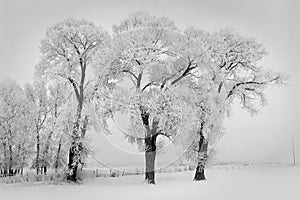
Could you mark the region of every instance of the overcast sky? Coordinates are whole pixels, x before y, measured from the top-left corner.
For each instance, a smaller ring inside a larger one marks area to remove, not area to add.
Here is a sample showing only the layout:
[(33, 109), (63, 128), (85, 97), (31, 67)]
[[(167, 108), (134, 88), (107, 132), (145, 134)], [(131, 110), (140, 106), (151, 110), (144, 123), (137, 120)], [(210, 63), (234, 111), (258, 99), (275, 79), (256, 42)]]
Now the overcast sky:
[[(243, 34), (255, 37), (264, 43), (269, 54), (262, 63), (266, 68), (289, 73), (291, 77), (288, 86), (267, 91), (268, 105), (256, 116), (252, 117), (235, 105), (234, 115), (226, 121), (226, 134), (216, 148), (218, 152), (217, 158), (223, 160), (246, 161), (255, 161), (260, 162), (269, 161), (292, 162), (291, 147), (291, 138), (294, 138), (297, 158), (300, 162), (300, 135), (299, 131), (300, 107), (299, 88), (300, 84), (299, 57), (300, 32), (299, 27), (300, 12), (299, 1), (295, 0), (251, 0), (247, 1), (237, 0), (161, 0), (111, 0), (107, 1), (97, 0), (28, 0), (24, 1), (8, 0), (0, 0), (0, 80), (8, 77), (16, 80), (21, 84), (32, 81), (33, 73), (33, 67), (39, 60), (39, 43), (45, 36), (46, 28), (68, 17), (86, 18), (110, 31), (113, 24), (117, 24), (131, 12), (143, 10), (153, 14), (164, 15), (173, 19), (181, 29), (192, 25), (208, 31), (215, 31), (224, 27), (231, 27)], [(139, 154), (136, 158), (129, 153), (123, 152), (118, 147), (131, 149), (127, 144), (121, 144), (121, 135), (117, 134), (111, 138), (107, 138), (114, 143), (112, 147), (105, 137), (99, 136), (99, 143), (104, 147), (100, 151), (99, 156), (115, 164), (122, 164), (130, 161), (143, 162), (143, 156)], [(158, 159), (162, 161), (169, 156), (165, 155)]]

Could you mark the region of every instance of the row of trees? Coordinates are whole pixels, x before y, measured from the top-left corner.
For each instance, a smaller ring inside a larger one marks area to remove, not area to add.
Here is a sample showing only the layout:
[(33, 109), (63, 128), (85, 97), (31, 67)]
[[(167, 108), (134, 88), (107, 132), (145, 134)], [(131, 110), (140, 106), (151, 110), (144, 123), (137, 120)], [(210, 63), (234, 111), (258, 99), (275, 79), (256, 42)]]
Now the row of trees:
[(47, 173), (47, 168), (52, 167), (57, 169), (64, 166), (66, 162), (65, 158), (67, 145), (65, 145), (68, 140), (67, 135), (69, 123), (65, 120), (71, 120), (69, 113), (67, 102), (66, 89), (63, 84), (55, 83), (46, 85), (44, 82), (35, 80), (34, 84), (27, 84), (23, 87), (19, 86), (14, 80), (5, 80), (0, 83), (0, 103), (1, 107), (0, 118), (0, 127), (1, 151), (0, 160), (1, 174), (5, 176), (10, 175), (14, 175), (17, 173), (23, 173), (23, 168), (27, 167), (36, 169), (37, 174), (42, 173)]
[[(282, 75), (269, 72), (258, 66), (259, 62), (266, 54), (263, 45), (252, 38), (243, 36), (229, 29), (223, 29), (215, 33), (211, 33), (192, 27), (188, 28), (184, 31), (180, 31), (173, 20), (163, 17), (150, 15), (144, 12), (137, 12), (130, 15), (118, 25), (114, 25), (112, 36), (88, 20), (67, 19), (49, 28), (46, 34), (46, 38), (41, 42), (41, 59), (36, 68), (36, 75), (38, 89), (31, 89), (25, 86), (24, 98), (36, 107), (34, 113), (30, 112), (34, 120), (29, 122), (23, 121), (28, 127), (35, 137), (36, 151), (35, 166), (38, 172), (40, 167), (45, 167), (48, 160), (50, 145), (60, 143), (66, 137), (69, 145), (68, 180), (77, 181), (77, 169), (85, 152), (84, 138), (89, 127), (94, 126), (98, 131), (109, 132), (107, 121), (114, 118), (117, 114), (127, 115), (129, 119), (129, 129), (123, 131), (126, 139), (130, 142), (137, 144), (138, 148), (145, 152), (145, 178), (150, 184), (155, 184), (155, 162), (158, 137), (166, 137), (176, 144), (186, 146), (185, 155), (187, 159), (192, 159), (197, 166), (194, 180), (205, 180), (204, 169), (210, 152), (221, 135), (224, 118), (228, 116), (234, 99), (239, 99), (242, 106), (252, 114), (256, 113), (265, 103), (264, 92), (267, 86), (281, 84), (285, 81)], [(61, 95), (50, 95), (51, 87), (61, 89)], [(40, 153), (41, 135), (45, 135), (44, 152)], [(32, 99), (28, 98), (30, 91), (40, 91)], [(60, 142), (52, 142), (55, 134)], [(2, 133), (8, 134), (8, 129), (3, 128)], [(75, 100), (70, 104), (70, 98)]]

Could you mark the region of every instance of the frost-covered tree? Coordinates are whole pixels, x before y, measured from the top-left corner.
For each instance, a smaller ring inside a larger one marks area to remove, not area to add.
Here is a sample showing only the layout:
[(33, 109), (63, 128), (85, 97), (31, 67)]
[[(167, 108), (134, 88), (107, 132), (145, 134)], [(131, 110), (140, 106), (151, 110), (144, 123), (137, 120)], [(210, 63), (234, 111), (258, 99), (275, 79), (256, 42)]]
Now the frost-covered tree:
[[(58, 112), (57, 115), (59, 115), (56, 122), (55, 127), (53, 134), (53, 136), (51, 148), (53, 153), (53, 158), (52, 156), (53, 161), (52, 165), (56, 172), (59, 168), (63, 168), (68, 165), (67, 164), (66, 160), (68, 153), (68, 148), (71, 144), (70, 140), (69, 139), (72, 134), (72, 132), (74, 117), (75, 112), (74, 111), (74, 106), (71, 102), (67, 101), (60, 107)], [(67, 97), (70, 96), (71, 95), (67, 95)]]
[[(68, 98), (70, 95), (70, 91), (68, 94), (66, 83), (56, 82), (49, 85), (48, 90), (48, 96), (49, 114), (46, 124), (45, 131), (46, 133), (41, 156), (41, 162), (42, 172), (46, 174), (47, 172), (47, 168), (51, 166), (53, 162), (57, 162), (61, 150), (54, 156), (50, 153), (56, 150), (55, 144), (58, 143), (58, 146), (62, 144), (61, 140), (66, 133), (64, 133), (64, 128), (70, 123), (65, 123), (65, 118), (68, 118), (63, 115), (64, 109), (68, 103)], [(55, 157), (55, 161), (53, 161), (53, 157)]]
[(25, 84), (25, 94), (27, 98), (28, 103), (31, 108), (31, 113), (32, 119), (31, 123), (33, 124), (33, 131), (36, 137), (35, 136), (36, 146), (36, 155), (33, 162), (32, 167), (36, 169), (36, 173), (39, 174), (41, 171), (42, 164), (41, 163), (41, 151), (42, 139), (45, 135), (45, 129), (46, 121), (49, 116), (50, 109), (46, 85), (45, 87), (45, 82), (41, 81), (35, 81), (33, 85), (29, 84)]
[(224, 102), (221, 96), (210, 87), (213, 85), (211, 80), (205, 79), (206, 77), (202, 75), (201, 79), (196, 78), (190, 79), (187, 88), (189, 98), (186, 98), (186, 102), (187, 100), (193, 108), (196, 113), (197, 122), (191, 131), (187, 132), (180, 138), (181, 142), (179, 143), (186, 147), (184, 158), (192, 161), (192, 165), (196, 163), (196, 172), (194, 180), (204, 180), (205, 178), (204, 169), (208, 158), (212, 158), (212, 154), (214, 146), (219, 139), (222, 133), (222, 127), (225, 115), (225, 111)]
[[(186, 104), (178, 98), (178, 94), (174, 91), (181, 80), (190, 75), (190, 72), (199, 68), (206, 63), (204, 53), (201, 49), (195, 47), (196, 43), (191, 43), (184, 34), (180, 33), (171, 19), (164, 17), (159, 17), (150, 15), (144, 12), (137, 12), (132, 14), (118, 25), (113, 26), (114, 35), (108, 47), (98, 52), (97, 70), (97, 74), (107, 74), (108, 82), (114, 82), (120, 86), (115, 88), (113, 93), (98, 91), (103, 92), (99, 96), (106, 97), (111, 101), (112, 109), (100, 110), (100, 112), (110, 115), (117, 111), (128, 113), (130, 121), (129, 129), (126, 134), (129, 141), (138, 143), (141, 148), (145, 151), (145, 178), (150, 184), (155, 184), (155, 160), (157, 148), (157, 136), (165, 136), (172, 139), (179, 133), (184, 132), (182, 128), (187, 126), (187, 116), (192, 112), (185, 112), (189, 108)], [(193, 121), (192, 116), (190, 121)]]
[(73, 91), (77, 104), (74, 125), (72, 129), (71, 144), (69, 155), (69, 171), (68, 180), (77, 181), (77, 169), (80, 162), (80, 155), (82, 151), (82, 141), (84, 137), (86, 128), (88, 124), (88, 115), (82, 115), (86, 103), (86, 88), (91, 83), (88, 79), (88, 75), (87, 70), (94, 58), (94, 53), (101, 45), (101, 43), (107, 39), (107, 33), (93, 23), (83, 19), (79, 20), (75, 19), (67, 19), (50, 27), (46, 33), (46, 38), (42, 40), (40, 50), (41, 48), (42, 57), (40, 62), (36, 67), (38, 75), (52, 81), (57, 80), (68, 82)]
[[(237, 33), (230, 29), (223, 29), (215, 33), (210, 33), (193, 28), (187, 28), (186, 35), (192, 40), (204, 48), (208, 55), (209, 64), (202, 73), (194, 74), (195, 79), (205, 80), (209, 87), (206, 87), (210, 96), (210, 100), (213, 104), (206, 103), (206, 106), (213, 105), (203, 109), (210, 115), (200, 116), (201, 125), (199, 129), (200, 137), (198, 149), (198, 164), (194, 180), (201, 180), (205, 179), (204, 173), (204, 169), (207, 153), (207, 148), (202, 148), (202, 145), (206, 145), (206, 141), (213, 146), (217, 136), (221, 134), (222, 119), (231, 109), (232, 103), (235, 98), (240, 99), (241, 106), (253, 114), (257, 113), (265, 103), (265, 89), (269, 86), (283, 84), (286, 79), (284, 75), (263, 69), (260, 65), (260, 61), (266, 56), (266, 52), (262, 44), (253, 38), (247, 37)], [(208, 123), (210, 121), (215, 121), (220, 124)], [(219, 120), (210, 120), (215, 118), (220, 116)], [(214, 139), (209, 139), (212, 134)], [(212, 113), (212, 107), (216, 111)], [(212, 115), (217, 112), (220, 115)], [(206, 133), (202, 132), (206, 129)]]
[(21, 169), (23, 169), (29, 150), (30, 138), (29, 134), (30, 126), (28, 119), (30, 118), (29, 112), (30, 108), (26, 100), (23, 89), (13, 80), (5, 80), (0, 83), (0, 127), (1, 153), (0, 157), (1, 167), (1, 172), (5, 175), (13, 175)]

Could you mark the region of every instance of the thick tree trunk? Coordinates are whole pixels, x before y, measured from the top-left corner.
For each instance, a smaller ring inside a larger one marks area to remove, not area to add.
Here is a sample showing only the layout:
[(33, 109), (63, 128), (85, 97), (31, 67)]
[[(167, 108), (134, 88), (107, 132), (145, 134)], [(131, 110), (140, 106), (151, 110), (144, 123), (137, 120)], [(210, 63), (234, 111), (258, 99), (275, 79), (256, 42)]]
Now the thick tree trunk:
[(77, 170), (79, 162), (80, 156), (80, 150), (79, 146), (80, 140), (79, 130), (81, 118), (81, 115), (83, 103), (82, 101), (79, 101), (78, 107), (77, 108), (76, 121), (73, 128), (72, 138), (72, 142), (71, 146), (69, 150), (69, 158), (68, 167), (69, 171), (67, 176), (67, 180), (74, 181), (74, 182), (77, 181)]
[[(82, 144), (80, 140), (83, 138), (84, 130), (83, 132), (82, 130), (80, 135), (79, 130), (81, 122), (81, 117), (84, 100), (84, 89), (86, 72), (87, 62), (87, 58), (84, 54), (84, 57), (78, 49), (76, 50), (80, 58), (79, 59), (79, 64), (81, 71), (81, 75), (79, 84), (76, 84), (76, 83), (73, 79), (69, 77), (68, 79), (72, 86), (74, 90), (78, 103), (76, 114), (76, 120), (74, 124), (72, 136), (72, 141), (71, 146), (69, 150), (69, 164), (68, 162), (69, 172), (67, 178), (69, 180), (73, 181), (77, 181), (77, 171), (78, 165), (80, 161), (80, 155), (82, 151)], [(77, 49), (76, 45), (75, 46)]]
[(195, 182), (196, 181), (206, 180), (205, 174), (204, 172), (206, 163), (207, 155), (207, 147), (208, 143), (207, 143), (204, 138), (204, 141), (201, 146), (201, 151), (197, 154), (199, 154), (198, 157), (198, 162), (194, 178)]
[(207, 150), (208, 144), (203, 134), (203, 129), (204, 123), (201, 123), (201, 128), (199, 133), (200, 135), (199, 143), (198, 156), (198, 162), (194, 178), (194, 182), (195, 181), (207, 180), (206, 179), (204, 171), (207, 157)]
[(154, 135), (156, 136), (150, 136), (145, 138), (145, 169), (146, 167), (145, 174), (145, 180), (150, 184), (155, 184), (155, 167), (156, 149), (156, 137), (158, 136)]
[(205, 166), (204, 164), (199, 162), (197, 166), (194, 178), (194, 181), (197, 181), (206, 180), (205, 174), (204, 172)]
[(150, 184), (155, 184), (155, 167), (156, 149), (156, 140), (158, 133), (157, 134), (158, 126), (158, 121), (153, 120), (152, 125), (152, 127), (149, 126), (149, 113), (147, 113), (141, 106), (140, 108), (141, 112), (141, 116), (143, 124), (147, 130), (147, 132), (144, 140), (145, 146), (145, 180)]
[(69, 173), (67, 177), (67, 181), (68, 180), (75, 182), (77, 181), (77, 171), (79, 162), (78, 161), (79, 157), (78, 159), (79, 154), (78, 156), (78, 150), (77, 152), (78, 145), (72, 144), (72, 145), (69, 150), (69, 164), (68, 162)]

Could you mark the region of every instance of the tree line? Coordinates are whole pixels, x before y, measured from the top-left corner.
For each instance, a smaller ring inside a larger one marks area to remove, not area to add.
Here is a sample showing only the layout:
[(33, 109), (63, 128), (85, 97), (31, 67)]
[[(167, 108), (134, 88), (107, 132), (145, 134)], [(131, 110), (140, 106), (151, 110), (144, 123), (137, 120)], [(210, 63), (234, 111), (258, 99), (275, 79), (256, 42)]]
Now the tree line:
[(10, 80), (2, 82), (0, 89), (0, 125), (1, 153), (0, 157), (1, 171), (5, 174), (13, 174), (28, 166), (35, 168), (37, 173), (47, 173), (47, 168), (57, 168), (67, 166), (67, 180), (77, 181), (77, 169), (88, 153), (85, 140), (88, 130), (92, 128), (99, 132), (110, 133), (108, 120), (114, 120), (117, 114), (128, 116), (129, 122), (128, 129), (123, 131), (125, 139), (134, 144), (145, 153), (145, 180), (151, 184), (155, 184), (155, 164), (156, 154), (161, 146), (158, 138), (167, 138), (177, 145), (185, 146), (184, 158), (194, 161), (196, 168), (194, 180), (205, 180), (205, 166), (217, 141), (223, 133), (224, 119), (230, 116), (234, 100), (238, 100), (243, 108), (255, 115), (265, 104), (265, 91), (268, 86), (285, 84), (286, 76), (266, 70), (260, 66), (260, 62), (266, 55), (266, 51), (262, 43), (253, 38), (239, 34), (229, 28), (214, 32), (209, 32), (193, 27), (188, 27), (183, 31), (178, 28), (173, 20), (166, 17), (151, 15), (145, 12), (136, 12), (131, 14), (117, 25), (113, 25), (111, 34), (88, 20), (69, 18), (50, 27), (40, 45), (41, 58), (35, 67), (35, 74), (33, 84), (27, 84), (23, 87)]

